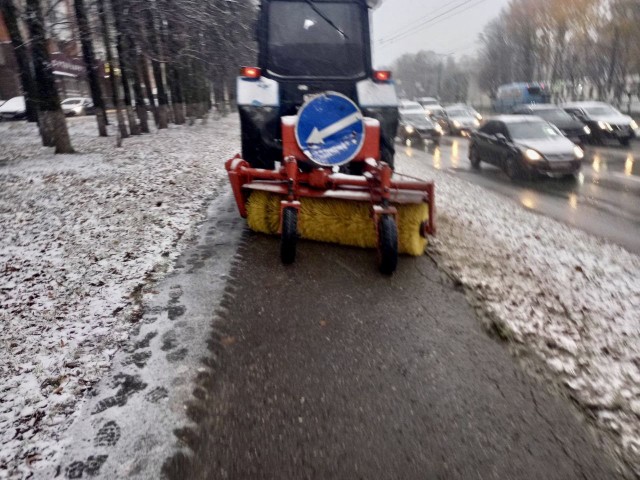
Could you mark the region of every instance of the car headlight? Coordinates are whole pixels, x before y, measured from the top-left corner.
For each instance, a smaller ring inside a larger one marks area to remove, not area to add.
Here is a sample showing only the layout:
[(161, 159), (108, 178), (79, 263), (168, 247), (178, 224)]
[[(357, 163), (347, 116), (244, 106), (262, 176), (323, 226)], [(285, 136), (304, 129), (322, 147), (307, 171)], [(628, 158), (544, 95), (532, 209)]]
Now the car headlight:
[(630, 124), (630, 126), (633, 130), (637, 130), (638, 129), (638, 125), (636, 121), (634, 120), (632, 120)]
[(525, 156), (528, 160), (533, 161), (539, 161), (543, 159), (542, 155), (538, 152), (532, 149), (527, 149), (525, 152)]
[(584, 130), (585, 134), (589, 135), (591, 134), (591, 130), (588, 126), (584, 126)]
[(580, 147), (576, 146), (574, 149), (574, 153), (577, 159), (583, 160), (582, 159), (585, 157), (584, 152)]
[(475, 126), (478, 127), (480, 126), (480, 120), (476, 119), (474, 122)]
[(610, 124), (606, 122), (602, 121), (599, 121), (598, 124), (599, 128), (603, 130), (610, 130), (612, 129)]
[(435, 129), (437, 132), (442, 134), (443, 133), (443, 129), (442, 129), (441, 125), (437, 124), (435, 125)]
[(407, 125), (405, 128), (406, 132), (410, 134), (413, 133), (414, 133), (415, 130), (413, 126)]
[(476, 115), (478, 122), (481, 122), (483, 120), (483, 116), (480, 114), (478, 114)]
[(461, 125), (459, 121), (454, 121), (453, 123), (456, 128), (459, 128)]

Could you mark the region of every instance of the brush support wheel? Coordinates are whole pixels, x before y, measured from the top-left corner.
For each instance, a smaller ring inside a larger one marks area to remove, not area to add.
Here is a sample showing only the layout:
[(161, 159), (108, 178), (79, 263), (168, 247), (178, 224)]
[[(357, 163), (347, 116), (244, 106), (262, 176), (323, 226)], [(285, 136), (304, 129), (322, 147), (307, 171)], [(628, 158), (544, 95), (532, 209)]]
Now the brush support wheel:
[(378, 266), (381, 273), (385, 275), (392, 275), (396, 270), (398, 262), (398, 229), (394, 217), (390, 215), (385, 215), (380, 218), (378, 226)]
[(282, 217), (282, 227), (280, 253), (281, 253), (281, 260), (283, 264), (288, 265), (295, 263), (296, 253), (296, 249), (298, 237), (297, 225), (298, 221), (298, 210), (291, 207), (283, 208)]

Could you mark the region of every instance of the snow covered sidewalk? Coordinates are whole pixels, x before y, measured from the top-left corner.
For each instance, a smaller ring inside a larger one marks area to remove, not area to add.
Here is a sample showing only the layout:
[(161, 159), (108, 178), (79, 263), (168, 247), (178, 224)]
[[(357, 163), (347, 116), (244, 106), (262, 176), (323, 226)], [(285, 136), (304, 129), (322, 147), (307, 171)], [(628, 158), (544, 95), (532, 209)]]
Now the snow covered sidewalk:
[(621, 248), (606, 243), (565, 225), (527, 211), (514, 203), (482, 188), (427, 167), (418, 160), (403, 156), (397, 163), (399, 172), (435, 179), (438, 211), (438, 235), (432, 245), (441, 265), (450, 271), (467, 289), (471, 298), (485, 315), (490, 328), (540, 360), (545, 374), (550, 374), (566, 387), (566, 392), (593, 418), (597, 425), (613, 436), (621, 454), (640, 476), (640, 258)]
[(203, 218), (205, 205), (226, 185), (225, 160), (235, 154), (239, 143), (236, 117), (189, 127), (177, 127), (149, 135), (127, 139), (122, 149), (115, 149), (115, 138), (98, 138), (93, 117), (70, 120), (70, 132), (77, 155), (54, 156), (51, 150), (41, 147), (35, 126), (22, 123), (0, 123), (0, 478), (21, 478), (39, 462), (50, 462), (58, 454), (56, 441), (71, 422), (82, 395), (108, 370), (117, 347), (126, 340), (137, 315), (137, 292), (146, 279), (164, 274), (193, 233), (196, 223)]

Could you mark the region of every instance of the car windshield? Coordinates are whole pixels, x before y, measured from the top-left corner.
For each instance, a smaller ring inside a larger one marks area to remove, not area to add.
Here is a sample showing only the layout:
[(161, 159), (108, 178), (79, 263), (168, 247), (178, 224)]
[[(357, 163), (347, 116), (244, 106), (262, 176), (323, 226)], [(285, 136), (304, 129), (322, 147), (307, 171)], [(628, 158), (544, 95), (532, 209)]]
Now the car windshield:
[(556, 127), (546, 122), (519, 122), (513, 123), (507, 125), (510, 135), (514, 140), (549, 139), (554, 139), (562, 136)]
[(603, 105), (605, 106), (589, 107), (584, 109), (589, 115), (594, 116), (617, 116), (622, 114), (612, 107), (607, 105)]
[(449, 109), (447, 110), (447, 114), (451, 117), (468, 117), (472, 116), (471, 112), (469, 110), (461, 108), (456, 108), (458, 109)]
[(65, 100), (60, 104), (65, 105), (72, 105), (79, 104), (81, 103), (81, 99), (69, 99)]
[(433, 126), (433, 123), (426, 117), (424, 112), (422, 113), (415, 113), (403, 114), (402, 117), (403, 121), (410, 124), (421, 127), (428, 127)]
[(366, 73), (365, 62), (365, 49), (362, 25), (363, 8), (356, 3), (271, 1), (269, 9), (268, 71), (273, 75), (287, 77), (316, 77), (353, 78), (362, 76)]
[(534, 110), (532, 114), (540, 117), (550, 122), (572, 120), (572, 117), (568, 113), (563, 110), (559, 109), (546, 109), (542, 110)]

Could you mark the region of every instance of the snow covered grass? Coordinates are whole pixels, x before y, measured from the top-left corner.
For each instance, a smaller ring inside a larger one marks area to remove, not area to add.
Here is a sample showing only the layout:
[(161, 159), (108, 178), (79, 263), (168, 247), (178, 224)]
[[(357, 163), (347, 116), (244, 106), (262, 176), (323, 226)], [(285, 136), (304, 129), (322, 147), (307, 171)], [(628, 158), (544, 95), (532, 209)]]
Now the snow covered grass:
[(51, 149), (41, 147), (35, 126), (22, 123), (0, 123), (0, 478), (26, 477), (33, 462), (50, 461), (58, 455), (56, 440), (69, 425), (85, 392), (105, 373), (118, 346), (126, 339), (137, 314), (136, 291), (150, 275), (160, 275), (167, 270), (203, 215), (203, 206), (227, 183), (223, 162), (237, 150), (237, 119), (231, 118), (189, 127), (175, 127), (161, 132), (125, 140), (123, 148), (115, 149), (115, 137), (98, 139), (94, 118), (71, 119), (69, 128), (77, 155), (54, 156)]
[(624, 458), (640, 476), (640, 258), (619, 247), (605, 243), (580, 231), (528, 211), (507, 199), (445, 173), (438, 172), (411, 158), (403, 157), (397, 162), (400, 173), (435, 178), (438, 210), (438, 236), (432, 244), (442, 266), (449, 270), (467, 289), (472, 299), (485, 314), (490, 327), (540, 360), (546, 371), (561, 383), (574, 401), (584, 408), (598, 426), (613, 435)]

